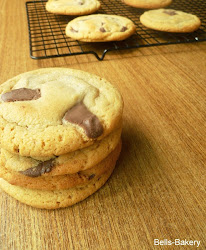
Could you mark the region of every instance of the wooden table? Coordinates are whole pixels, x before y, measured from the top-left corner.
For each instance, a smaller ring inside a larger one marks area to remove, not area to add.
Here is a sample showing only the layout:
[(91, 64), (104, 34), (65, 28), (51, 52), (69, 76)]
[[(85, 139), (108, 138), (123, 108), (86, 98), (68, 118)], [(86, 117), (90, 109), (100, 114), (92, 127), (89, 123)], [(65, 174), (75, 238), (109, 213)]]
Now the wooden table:
[(55, 210), (40, 210), (21, 204), (0, 190), (0, 250), (55, 249), (96, 249), (181, 249), (177, 246), (155, 245), (155, 239), (172, 241), (176, 239), (184, 240), (201, 241), (199, 249), (206, 249), (205, 185), (206, 113), (206, 42), (191, 44), (185, 44), (146, 48), (108, 54), (103, 62), (97, 61), (95, 57), (91, 55), (78, 56), (41, 60), (34, 60), (30, 58), (26, 15), (25, 8), (25, 1), (21, 0), (12, 1), (0, 0), (0, 83), (18, 74), (27, 71), (47, 67), (67, 67), (84, 70), (105, 78), (120, 89), (125, 102), (124, 113), (123, 146), (121, 155), (113, 174), (105, 186), (96, 193), (84, 201), (70, 208)]

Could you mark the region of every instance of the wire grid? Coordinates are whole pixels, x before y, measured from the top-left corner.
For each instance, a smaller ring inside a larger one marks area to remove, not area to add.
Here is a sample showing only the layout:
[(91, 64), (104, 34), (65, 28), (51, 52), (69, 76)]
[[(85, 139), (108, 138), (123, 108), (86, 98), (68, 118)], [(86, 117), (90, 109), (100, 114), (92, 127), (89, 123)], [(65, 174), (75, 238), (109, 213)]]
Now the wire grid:
[(65, 35), (65, 28), (68, 22), (75, 18), (74, 16), (55, 15), (47, 12), (45, 8), (46, 0), (40, 1), (32, 1), (26, 2), (26, 7), (27, 13), (29, 34), (30, 50), (30, 56), (34, 59), (40, 59), (75, 55), (86, 54), (94, 54), (98, 60), (103, 60), (106, 53), (110, 51), (144, 47), (183, 43), (188, 43), (206, 41), (206, 0), (174, 0), (173, 3), (168, 8), (185, 11), (186, 12), (197, 15), (201, 20), (202, 24), (198, 30), (192, 33), (173, 33), (161, 32), (149, 29), (145, 27), (140, 23), (139, 18), (140, 16), (145, 10), (134, 8), (126, 5), (119, 0), (101, 0), (101, 8), (97, 13), (101, 14), (122, 15), (132, 20), (136, 26), (136, 33), (124, 41), (99, 43), (95, 43), (81, 42), (70, 38)]

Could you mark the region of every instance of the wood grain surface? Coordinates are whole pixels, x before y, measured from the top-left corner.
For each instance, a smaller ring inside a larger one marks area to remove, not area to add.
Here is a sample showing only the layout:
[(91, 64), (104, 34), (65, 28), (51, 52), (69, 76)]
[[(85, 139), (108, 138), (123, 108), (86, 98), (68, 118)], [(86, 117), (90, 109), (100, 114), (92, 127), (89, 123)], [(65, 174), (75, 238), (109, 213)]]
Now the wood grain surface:
[[(115, 170), (108, 182), (96, 193), (84, 201), (70, 208), (55, 210), (45, 210), (37, 209), (21, 204), (0, 190), (0, 250), (21, 250), (36, 249), (47, 250), (76, 249), (178, 249), (185, 248), (181, 246), (154, 246), (154, 239), (181, 240), (196, 240), (200, 241), (199, 249), (206, 249), (206, 197), (205, 193), (206, 133), (206, 42), (137, 49), (108, 54), (103, 62), (97, 61), (94, 56), (89, 55), (40, 60), (34, 60), (30, 58), (25, 4), (25, 0), (18, 0), (12, 1), (0, 0), (0, 84), (16, 75), (30, 70), (47, 67), (68, 67), (87, 71), (105, 78), (119, 88), (124, 100), (124, 108), (123, 149)], [(185, 247), (189, 249), (195, 249), (198, 245)]]

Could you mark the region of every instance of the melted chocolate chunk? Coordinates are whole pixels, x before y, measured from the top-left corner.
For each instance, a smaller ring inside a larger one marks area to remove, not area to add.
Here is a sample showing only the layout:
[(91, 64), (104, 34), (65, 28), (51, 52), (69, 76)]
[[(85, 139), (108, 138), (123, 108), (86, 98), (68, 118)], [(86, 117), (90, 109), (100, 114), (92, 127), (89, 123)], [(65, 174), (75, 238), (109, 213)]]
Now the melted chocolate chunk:
[(35, 100), (40, 98), (41, 96), (40, 89), (35, 89), (22, 88), (18, 89), (15, 89), (9, 92), (5, 93), (1, 95), (1, 99), (5, 102), (25, 101), (31, 100)]
[(105, 28), (103, 27), (102, 26), (99, 30), (104, 33), (105, 32), (106, 32)]
[(35, 167), (30, 168), (24, 171), (18, 171), (22, 174), (30, 177), (38, 177), (42, 175), (43, 174), (50, 172), (52, 169), (52, 168), (54, 165), (53, 159), (51, 160), (45, 161), (40, 163)]
[(127, 27), (123, 26), (120, 31), (121, 32), (123, 32), (127, 30)]
[(79, 103), (74, 106), (66, 112), (63, 119), (64, 119), (69, 122), (76, 124), (82, 127), (89, 138), (96, 138), (100, 136), (103, 132), (103, 127), (98, 118), (94, 114), (89, 111), (85, 105), (81, 102), (82, 103)]
[(169, 10), (164, 10), (163, 13), (170, 15), (170, 16), (177, 15), (176, 11), (172, 10), (167, 9)]

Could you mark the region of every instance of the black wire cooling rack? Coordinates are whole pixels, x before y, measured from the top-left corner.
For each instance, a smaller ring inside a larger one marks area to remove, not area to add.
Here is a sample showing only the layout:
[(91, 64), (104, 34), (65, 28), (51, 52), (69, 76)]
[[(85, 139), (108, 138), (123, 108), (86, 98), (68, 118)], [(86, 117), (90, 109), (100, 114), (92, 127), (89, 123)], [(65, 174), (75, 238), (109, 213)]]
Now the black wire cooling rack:
[(179, 34), (173, 33), (160, 32), (148, 29), (141, 24), (139, 20), (140, 15), (145, 11), (125, 5), (121, 0), (101, 0), (101, 9), (96, 13), (103, 14), (108, 14), (125, 16), (133, 21), (136, 26), (136, 33), (129, 38), (123, 41), (99, 43), (90, 43), (77, 41), (65, 36), (65, 28), (68, 22), (75, 18), (70, 16), (56, 15), (47, 12), (45, 8), (46, 1), (32, 1), (26, 2), (26, 7), (27, 13), (29, 34), (30, 50), (30, 56), (34, 59), (40, 59), (58, 57), (85, 54), (94, 54), (98, 60), (103, 60), (106, 53), (110, 51), (144, 47), (164, 45), (183, 43), (188, 43), (206, 41), (206, 0), (173, 0), (173, 3), (168, 7), (173, 9), (180, 10), (196, 15), (201, 19), (202, 25), (198, 30), (192, 33)]

